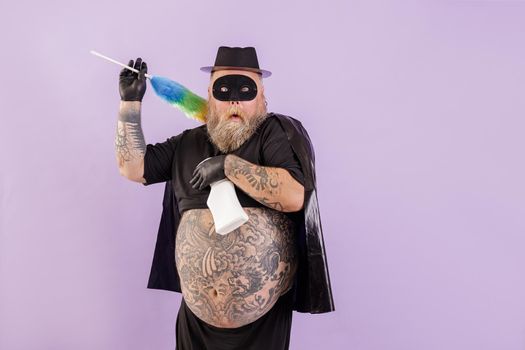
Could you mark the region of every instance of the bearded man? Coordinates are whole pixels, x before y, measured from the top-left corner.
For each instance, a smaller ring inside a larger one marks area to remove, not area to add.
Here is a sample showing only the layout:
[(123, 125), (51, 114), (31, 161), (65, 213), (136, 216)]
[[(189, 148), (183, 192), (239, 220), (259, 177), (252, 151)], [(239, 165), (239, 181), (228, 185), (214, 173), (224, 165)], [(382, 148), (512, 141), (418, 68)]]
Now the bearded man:
[[(319, 313), (334, 310), (318, 212), (312, 147), (306, 131), (296, 119), (267, 111), (262, 79), (272, 74), (260, 68), (254, 47), (241, 48), (220, 46), (214, 66), (200, 68), (210, 74), (206, 124), (187, 130), (160, 143), (146, 145), (140, 123), (141, 102), (146, 89), (145, 75), (148, 66), (140, 58), (128, 64), (141, 72), (137, 74), (124, 69), (120, 76), (121, 101), (116, 139), (116, 152), (120, 173), (127, 178), (145, 185), (166, 182), (162, 217), (148, 287), (181, 292), (183, 297), (177, 318), (176, 341), (178, 349), (289, 349), (292, 311)], [(206, 204), (211, 183), (225, 178), (233, 182), (238, 199), (249, 218), (247, 222), (225, 236), (216, 233), (212, 215)]]

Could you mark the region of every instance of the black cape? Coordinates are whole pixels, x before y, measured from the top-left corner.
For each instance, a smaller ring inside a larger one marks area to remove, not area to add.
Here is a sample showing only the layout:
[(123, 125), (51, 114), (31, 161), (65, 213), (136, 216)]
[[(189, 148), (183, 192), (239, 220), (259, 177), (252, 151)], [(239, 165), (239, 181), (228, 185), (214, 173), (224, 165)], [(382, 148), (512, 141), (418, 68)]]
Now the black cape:
[[(280, 114), (272, 113), (277, 117), (286, 133), (293, 150), (300, 162), (304, 175), (304, 187), (305, 193), (303, 210), (292, 214), (296, 225), (299, 256), (299, 265), (294, 283), (294, 305), (293, 309), (299, 312), (320, 313), (330, 312), (335, 310), (332, 293), (322, 231), (316, 188), (315, 163), (315, 156), (311, 141), (301, 122), (292, 117)], [(149, 279), (147, 287), (151, 289), (159, 289), (177, 292), (181, 292), (180, 282), (175, 263), (175, 238), (180, 218), (177, 202), (171, 181), (166, 181), (163, 202), (163, 207)]]

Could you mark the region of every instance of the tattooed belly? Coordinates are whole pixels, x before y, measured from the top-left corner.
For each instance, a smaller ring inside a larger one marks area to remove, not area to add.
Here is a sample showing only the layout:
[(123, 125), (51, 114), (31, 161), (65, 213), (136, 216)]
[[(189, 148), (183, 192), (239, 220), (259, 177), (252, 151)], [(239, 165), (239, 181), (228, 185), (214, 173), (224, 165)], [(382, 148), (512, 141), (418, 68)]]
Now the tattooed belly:
[(297, 265), (297, 257), (293, 222), (283, 213), (264, 207), (244, 208), (249, 217), (248, 222), (226, 235), (220, 235), (215, 232), (212, 216), (209, 209), (192, 209), (184, 212), (177, 231), (175, 256), (184, 300), (193, 313), (208, 324), (224, 328), (236, 328), (254, 321), (266, 313), (275, 303), (279, 297), (291, 288)]

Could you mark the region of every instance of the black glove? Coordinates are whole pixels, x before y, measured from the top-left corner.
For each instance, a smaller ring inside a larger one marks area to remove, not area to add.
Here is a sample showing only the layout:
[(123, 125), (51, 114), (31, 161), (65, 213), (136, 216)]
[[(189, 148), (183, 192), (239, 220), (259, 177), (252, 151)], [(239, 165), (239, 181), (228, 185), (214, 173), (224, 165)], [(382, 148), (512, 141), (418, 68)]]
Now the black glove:
[(193, 177), (190, 181), (190, 183), (194, 189), (202, 190), (208, 186), (212, 183), (225, 178), (224, 167), (224, 163), (226, 155), (220, 155), (218, 156), (211, 157), (203, 161), (203, 162), (196, 166), (193, 173)]
[[(145, 93), (146, 89), (146, 80), (145, 75), (147, 72), (147, 67), (146, 62), (142, 62), (142, 58), (138, 57), (135, 63), (134, 68), (140, 71), (139, 73), (132, 72), (131, 70), (124, 68), (121, 70), (119, 78), (119, 89), (122, 102), (123, 101), (141, 101)], [(129, 60), (128, 66), (133, 67), (133, 60)]]

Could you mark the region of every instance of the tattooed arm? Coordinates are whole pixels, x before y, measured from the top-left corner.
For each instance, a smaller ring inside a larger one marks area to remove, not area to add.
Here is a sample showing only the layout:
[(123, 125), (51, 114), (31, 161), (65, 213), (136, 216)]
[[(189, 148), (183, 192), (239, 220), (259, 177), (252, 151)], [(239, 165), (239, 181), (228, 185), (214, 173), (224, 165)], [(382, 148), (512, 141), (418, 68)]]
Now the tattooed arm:
[(144, 157), (146, 149), (146, 145), (141, 126), (141, 101), (121, 101), (120, 106), (115, 141), (116, 157), (119, 169), (121, 175), (133, 181), (145, 183), (145, 179), (143, 178), (144, 168)]
[(292, 212), (302, 210), (304, 199), (304, 187), (292, 177), (286, 169), (273, 167), (260, 166), (249, 162), (233, 154), (230, 154), (225, 157), (224, 168), (225, 175), (237, 186), (254, 199), (268, 207), (283, 212)]

